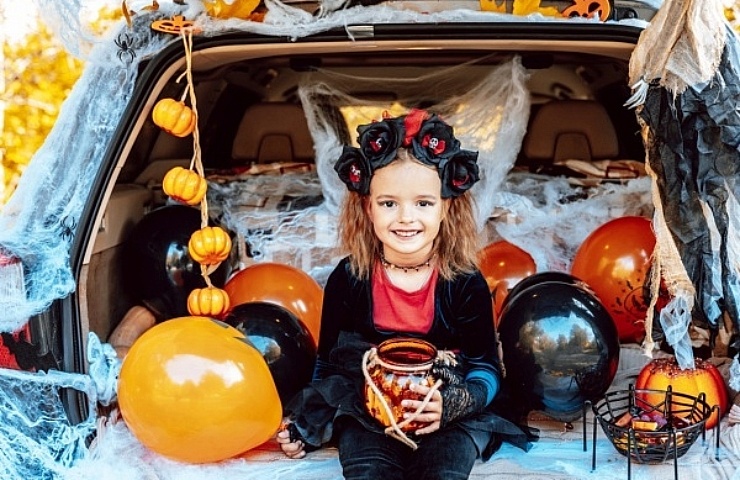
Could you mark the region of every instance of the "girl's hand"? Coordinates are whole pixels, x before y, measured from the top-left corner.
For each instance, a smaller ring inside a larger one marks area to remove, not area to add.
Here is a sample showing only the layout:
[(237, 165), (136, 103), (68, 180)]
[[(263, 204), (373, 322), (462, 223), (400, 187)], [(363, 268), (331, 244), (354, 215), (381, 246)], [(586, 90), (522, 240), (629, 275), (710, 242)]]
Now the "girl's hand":
[(306, 453), (304, 443), (300, 440), (291, 440), (288, 428), (289, 423), (286, 421), (277, 433), (276, 439), (279, 444), (281, 449), (286, 456), (292, 459), (299, 459), (305, 457)]
[[(417, 430), (413, 433), (420, 435), (428, 434), (439, 430), (442, 416), (442, 398), (439, 390), (436, 390), (427, 404), (424, 410), (415, 418), (415, 422), (426, 423), (429, 424)], [(402, 401), (402, 407), (408, 412), (404, 414), (404, 419), (411, 417), (416, 410), (423, 402), (423, 400), (407, 400)], [(425, 398), (432, 388), (426, 386), (411, 384), (409, 389)]]

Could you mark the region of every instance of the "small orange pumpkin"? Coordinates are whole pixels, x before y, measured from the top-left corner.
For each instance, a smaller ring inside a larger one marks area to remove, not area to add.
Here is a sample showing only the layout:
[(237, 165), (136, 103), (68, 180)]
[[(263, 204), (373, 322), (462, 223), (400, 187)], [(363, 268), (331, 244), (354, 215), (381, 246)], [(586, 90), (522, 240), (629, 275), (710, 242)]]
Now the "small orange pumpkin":
[[(705, 429), (710, 429), (717, 425), (719, 418), (727, 412), (729, 401), (727, 388), (719, 371), (712, 363), (699, 359), (695, 359), (695, 368), (682, 370), (674, 357), (654, 359), (642, 368), (635, 383), (635, 389), (642, 389), (667, 390), (668, 385), (672, 387), (672, 391), (696, 397), (701, 393), (705, 394), (707, 403), (711, 408), (716, 404), (719, 408), (719, 414), (715, 411), (706, 422)], [(661, 401), (663, 394), (644, 394), (639, 397), (654, 406)]]
[(219, 318), (223, 316), (230, 308), (230, 300), (228, 294), (222, 289), (215, 287), (204, 287), (206, 288), (192, 290), (188, 297), (187, 304), (189, 313), (194, 316), (203, 316)]
[(574, 4), (572, 6), (565, 8), (562, 12), (563, 17), (575, 17), (579, 16), (585, 18), (591, 18), (597, 13), (601, 21), (607, 21), (611, 14), (611, 6), (609, 0), (573, 0)]
[(168, 133), (178, 137), (184, 137), (193, 132), (197, 122), (197, 118), (192, 109), (184, 104), (184, 102), (176, 100), (172, 98), (164, 98), (156, 103), (152, 113), (152, 118), (155, 124)]
[(163, 180), (162, 186), (163, 190), (168, 196), (177, 201), (189, 205), (194, 205), (199, 204), (205, 195), (207, 190), (207, 184), (206, 180), (194, 171), (177, 166), (168, 171)]
[(219, 263), (226, 259), (229, 255), (231, 250), (232, 244), (230, 237), (226, 231), (218, 226), (212, 227), (208, 226), (196, 231), (191, 235), (188, 246), (190, 256), (195, 261), (203, 265), (214, 265)]

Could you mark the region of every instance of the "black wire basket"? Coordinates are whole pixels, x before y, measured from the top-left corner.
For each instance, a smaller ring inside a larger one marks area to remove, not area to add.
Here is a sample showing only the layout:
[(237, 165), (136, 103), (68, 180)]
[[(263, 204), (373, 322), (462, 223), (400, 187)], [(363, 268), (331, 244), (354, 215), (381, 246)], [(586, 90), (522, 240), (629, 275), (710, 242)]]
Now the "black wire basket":
[(670, 458), (676, 459), (685, 454), (700, 436), (705, 440), (705, 423), (714, 411), (719, 411), (718, 407), (709, 406), (703, 393), (696, 397), (672, 391), (670, 387), (666, 390), (634, 389), (631, 385), (629, 390), (612, 391), (606, 394), (604, 398), (592, 407), (595, 417), (604, 432), (619, 453), (638, 463), (649, 464), (663, 463)]

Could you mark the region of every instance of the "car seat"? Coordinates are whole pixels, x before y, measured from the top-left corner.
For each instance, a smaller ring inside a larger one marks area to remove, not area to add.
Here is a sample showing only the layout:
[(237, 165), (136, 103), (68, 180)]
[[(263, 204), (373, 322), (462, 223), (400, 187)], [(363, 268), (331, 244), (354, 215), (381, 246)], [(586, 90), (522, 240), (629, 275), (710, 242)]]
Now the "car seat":
[(618, 137), (615, 127), (603, 105), (593, 100), (559, 100), (549, 102), (541, 106), (532, 119), (522, 147), (524, 161), (531, 171), (553, 175), (562, 175), (575, 178), (620, 179), (637, 178), (646, 174), (643, 162), (619, 158), (620, 151)]
[(256, 103), (247, 108), (238, 128), (232, 148), (232, 160), (238, 164), (261, 164), (277, 162), (283, 163), (287, 162), (314, 163), (314, 145), (303, 110), (299, 105), (279, 102)]
[(573, 159), (590, 161), (616, 158), (619, 153), (617, 133), (604, 107), (597, 102), (589, 100), (563, 100), (549, 102), (541, 106), (530, 124), (523, 147), (523, 153), (530, 163), (541, 165), (551, 165), (560, 161)]

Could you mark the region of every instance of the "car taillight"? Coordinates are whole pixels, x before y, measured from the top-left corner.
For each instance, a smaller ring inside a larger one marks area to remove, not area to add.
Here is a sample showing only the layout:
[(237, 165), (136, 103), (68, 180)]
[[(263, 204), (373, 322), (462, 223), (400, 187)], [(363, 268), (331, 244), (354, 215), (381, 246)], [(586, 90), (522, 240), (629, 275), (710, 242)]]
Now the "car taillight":
[(0, 303), (12, 304), (12, 299), (25, 299), (26, 293), (24, 281), (23, 266), (19, 259), (1, 248), (0, 249)]
[[(11, 299), (25, 299), (26, 293), (24, 281), (23, 266), (20, 260), (11, 254), (0, 249), (0, 302), (5, 303), (12, 303)], [(0, 342), (0, 367), (4, 368), (19, 369), (21, 368), (17, 362), (15, 348), (17, 344), (31, 343), (29, 323), (27, 323), (14, 333), (1, 333)]]

